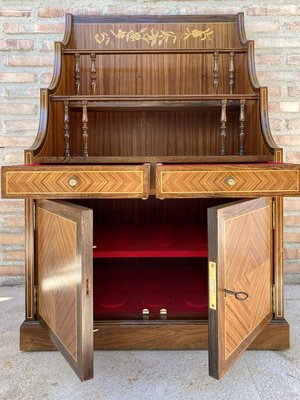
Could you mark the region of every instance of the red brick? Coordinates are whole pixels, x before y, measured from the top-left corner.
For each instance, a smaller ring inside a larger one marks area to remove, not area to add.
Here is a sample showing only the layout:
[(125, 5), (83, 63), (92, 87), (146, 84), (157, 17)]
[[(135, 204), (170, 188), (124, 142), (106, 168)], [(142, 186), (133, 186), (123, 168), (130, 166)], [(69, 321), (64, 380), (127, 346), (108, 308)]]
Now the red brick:
[(278, 97), (282, 96), (282, 88), (279, 86), (275, 86), (269, 85), (268, 89), (268, 93), (269, 97)]
[(297, 22), (293, 22), (284, 24), (285, 29), (291, 31), (295, 32), (299, 32), (300, 30), (300, 23), (298, 20)]
[(54, 42), (52, 41), (45, 41), (41, 43), (39, 47), (39, 51), (44, 52), (53, 52), (54, 48)]
[(292, 130), (296, 129), (300, 129), (300, 119), (290, 119), (288, 120), (287, 121), (287, 129)]
[(276, 15), (280, 16), (285, 15), (292, 15), (290, 16), (300, 15), (300, 6), (292, 5), (282, 5), (277, 6), (275, 5), (261, 6), (256, 5), (252, 6), (249, 6), (248, 9), (247, 14), (251, 16), (272, 16)]
[(300, 152), (293, 152), (287, 151), (286, 154), (286, 160), (287, 162), (296, 163), (300, 163)]
[(0, 50), (5, 51), (27, 51), (32, 49), (33, 47), (33, 41), (31, 40), (22, 40), (9, 39), (5, 40), (0, 40)]
[(300, 146), (300, 136), (292, 135), (288, 136), (282, 135), (278, 136), (277, 136), (274, 138), (277, 145), (282, 146)]
[(284, 201), (284, 210), (300, 211), (300, 201), (299, 199), (289, 198), (285, 198)]
[(280, 111), (287, 112), (299, 112), (299, 107), (300, 103), (298, 102), (281, 102), (279, 103), (280, 107)]
[(39, 23), (35, 24), (25, 23), (14, 22), (10, 22), (8, 23), (4, 23), (3, 26), (3, 31), (8, 34), (32, 33), (37, 34), (43, 34), (47, 33), (60, 34), (64, 32), (64, 23)]
[(23, 213), (24, 211), (24, 201), (22, 200), (8, 200), (0, 199), (0, 212), (1, 214), (18, 213)]
[(65, 13), (64, 10), (65, 9), (53, 8), (40, 8), (38, 11), (38, 17), (43, 18), (58, 18), (63, 17)]
[(285, 242), (294, 243), (299, 243), (300, 241), (300, 233), (284, 233), (284, 240)]
[(262, 64), (275, 65), (282, 64), (282, 55), (280, 54), (269, 54), (265, 53), (267, 54), (260, 54), (255, 57), (255, 60), (257, 64)]
[(272, 132), (273, 131), (281, 131), (281, 127), (282, 121), (281, 119), (270, 119), (270, 124)]
[(9, 216), (11, 217), (8, 217), (4, 218), (4, 227), (7, 228), (24, 228), (24, 224), (25, 224), (24, 218)]
[(273, 72), (267, 71), (259, 71), (258, 76), (258, 78), (261, 84), (264, 83), (276, 83), (283, 82), (285, 83), (291, 81), (289, 82), (294, 82), (298, 80), (300, 80), (300, 71), (271, 71)]
[[(70, 13), (84, 15), (102, 15), (101, 8), (95, 8), (83, 7), (85, 8), (79, 7), (69, 7), (59, 8), (50, 7), (46, 8), (40, 8), (38, 11), (38, 17), (43, 18), (60, 18), (64, 17), (66, 13)], [(121, 10), (115, 6), (111, 7), (107, 7), (108, 12), (115, 15), (125, 13)], [(238, 12), (236, 8), (235, 11), (231, 8), (233, 12)], [(198, 9), (194, 8), (195, 9), (194, 13), (196, 13)], [(189, 0), (180, 0), (183, 1), (191, 1)], [(156, 0), (159, 1), (161, 0)]]
[(51, 82), (53, 75), (53, 73), (42, 73), (40, 76), (41, 82), (45, 84), (49, 84)]
[(3, 252), (3, 259), (7, 261), (23, 261), (25, 258), (25, 251), (23, 250), (9, 250)]
[(0, 12), (0, 16), (3, 17), (27, 17), (31, 16), (31, 12), (26, 10), (9, 10), (1, 9)]
[(5, 88), (4, 93), (4, 97), (9, 98), (39, 98), (40, 93), (40, 89), (38, 88), (24, 88), (17, 86), (18, 87), (10, 88)]
[(27, 136), (0, 136), (0, 147), (24, 147), (28, 148), (33, 144), (35, 137), (36, 136), (25, 137)]
[(40, 56), (20, 55), (12, 55), (7, 57), (6, 61), (6, 65), (11, 66), (34, 66), (32, 67), (39, 66), (53, 66), (54, 64), (54, 58), (51, 54), (51, 56)]
[(269, 102), (269, 110), (272, 111), (280, 111), (280, 103), (278, 102)]
[(15, 83), (36, 82), (36, 74), (32, 73), (17, 73), (11, 72), (9, 73), (0, 73), (0, 82), (7, 83)]
[(5, 164), (22, 164), (24, 161), (24, 155), (22, 151), (18, 152), (16, 152), (8, 153), (6, 152), (4, 156), (4, 160)]
[(291, 215), (293, 216), (288, 216), (284, 217), (284, 225), (287, 226), (296, 226), (296, 225), (300, 226), (300, 216), (296, 215)]
[(256, 19), (249, 19), (247, 22), (247, 34), (248, 32), (250, 38), (251, 33), (266, 32), (275, 32), (279, 31), (280, 27), (280, 25), (279, 21), (272, 21), (268, 20), (267, 24), (265, 20), (260, 20)]
[(12, 131), (28, 131), (37, 130), (38, 126), (38, 121), (37, 119), (33, 120), (26, 120), (22, 119), (24, 120), (12, 120), (4, 121), (5, 128), (7, 132)]
[(0, 245), (24, 245), (25, 238), (23, 233), (6, 233), (0, 232)]
[(15, 115), (24, 114), (22, 115), (29, 114), (35, 114), (35, 107), (37, 107), (33, 104), (28, 104), (10, 103), (4, 103), (0, 104), (0, 114), (4, 114), (11, 115), (11, 114)]
[(296, 55), (292, 54), (294, 55), (289, 55), (287, 59), (287, 64), (294, 65), (300, 65), (300, 55), (298, 54)]
[(0, 276), (23, 276), (25, 272), (25, 268), (23, 264), (21, 265), (13, 265), (15, 266), (9, 265), (1, 265), (0, 268)]
[(299, 39), (297, 38), (280, 36), (282, 37), (277, 37), (275, 41), (274, 38), (262, 37), (260, 37), (255, 40), (255, 45), (257, 49), (268, 49), (266, 50), (275, 49), (282, 50), (282, 48), (298, 48), (299, 46)]
[(292, 248), (294, 249), (284, 249), (284, 258), (289, 259), (295, 259), (300, 258), (300, 249), (296, 249)]
[(299, 274), (300, 272), (300, 263), (296, 263), (286, 262), (284, 265), (285, 274), (289, 273), (290, 274)]

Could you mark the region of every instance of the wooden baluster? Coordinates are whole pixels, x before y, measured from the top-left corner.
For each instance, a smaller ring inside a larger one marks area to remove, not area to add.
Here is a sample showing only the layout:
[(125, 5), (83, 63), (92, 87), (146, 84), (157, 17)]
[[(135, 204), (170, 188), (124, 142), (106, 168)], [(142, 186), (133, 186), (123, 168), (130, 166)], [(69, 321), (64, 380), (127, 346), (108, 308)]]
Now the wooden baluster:
[(69, 118), (69, 101), (65, 100), (67, 101), (64, 101), (64, 154), (66, 157), (70, 157), (70, 145), (69, 141), (70, 137)]
[(91, 85), (92, 95), (95, 95), (96, 93), (96, 54), (92, 53), (90, 54), (91, 64), (90, 75)]
[(229, 59), (229, 80), (230, 94), (233, 94), (235, 82), (235, 76), (234, 59), (235, 54), (234, 52), (230, 52)]
[(240, 125), (239, 144), (239, 155), (241, 155), (241, 156), (245, 154), (244, 148), (245, 134), (245, 130), (244, 132), (245, 126), (245, 105), (246, 101), (243, 99), (241, 99), (240, 102), (240, 114), (239, 121)]
[(219, 68), (218, 64), (219, 60), (219, 54), (218, 52), (214, 52), (213, 55), (213, 81), (214, 93), (217, 94), (219, 82)]
[(84, 157), (88, 157), (88, 120), (87, 107), (88, 103), (85, 99), (83, 102), (82, 100), (82, 145), (83, 155)]
[(221, 133), (220, 131), (221, 140), (220, 155), (226, 155), (226, 120), (227, 122), (226, 114), (226, 110), (227, 100), (221, 100), (221, 116), (220, 120), (221, 124)]
[(74, 57), (75, 57), (75, 94), (78, 95), (80, 94), (80, 54), (78, 53), (76, 53)]

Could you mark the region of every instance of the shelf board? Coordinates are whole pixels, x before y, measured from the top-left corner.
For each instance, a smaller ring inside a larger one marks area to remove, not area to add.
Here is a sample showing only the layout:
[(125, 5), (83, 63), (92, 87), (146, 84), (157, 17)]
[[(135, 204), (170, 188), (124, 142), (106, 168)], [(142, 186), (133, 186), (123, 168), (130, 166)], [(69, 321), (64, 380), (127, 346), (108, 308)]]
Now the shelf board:
[(220, 54), (227, 54), (232, 52), (237, 53), (246, 53), (248, 48), (212, 48), (208, 49), (190, 48), (177, 48), (161, 49), (153, 48), (151, 49), (64, 49), (63, 52), (64, 54), (73, 55), (77, 54), (84, 55), (96, 54), (97, 55), (111, 55), (128, 54), (126, 55), (135, 54), (195, 54), (212, 54), (216, 52)]
[(223, 99), (227, 99), (228, 101), (245, 99), (243, 100), (255, 100), (259, 98), (259, 94), (216, 94), (198, 95), (193, 95), (50, 95), (50, 99), (53, 101), (62, 101), (77, 102), (88, 101), (90, 107), (92, 102), (101, 103), (129, 103), (134, 103), (145, 104), (152, 103), (164, 105), (167, 102), (173, 103), (184, 102), (193, 102), (200, 103), (208, 101), (213, 102), (218, 102)]
[(100, 225), (95, 227), (94, 232), (94, 247), (93, 254), (94, 258), (124, 258), (143, 257), (147, 258), (160, 257), (207, 257), (208, 255), (206, 227), (194, 224), (118, 224), (116, 225)]
[(222, 164), (243, 163), (263, 163), (275, 160), (273, 155), (250, 155), (240, 156), (236, 155), (214, 156), (200, 156), (202, 155), (194, 156), (174, 156), (152, 156), (142, 155), (140, 156), (91, 156), (87, 157), (79, 156), (73, 156), (69, 157), (61, 156), (36, 156), (33, 160), (34, 163), (56, 164), (129, 164), (154, 163), (218, 163)]
[[(126, 111), (139, 110), (156, 111), (185, 110), (205, 109), (206, 110), (221, 110), (221, 100), (217, 100), (213, 101), (150, 101), (110, 102), (98, 101), (92, 102), (88, 104), (88, 108), (97, 111)], [(69, 107), (82, 111), (82, 107), (81, 102), (75, 101), (69, 102)], [(240, 106), (239, 100), (229, 100), (227, 104), (227, 108), (235, 107), (236, 108)]]

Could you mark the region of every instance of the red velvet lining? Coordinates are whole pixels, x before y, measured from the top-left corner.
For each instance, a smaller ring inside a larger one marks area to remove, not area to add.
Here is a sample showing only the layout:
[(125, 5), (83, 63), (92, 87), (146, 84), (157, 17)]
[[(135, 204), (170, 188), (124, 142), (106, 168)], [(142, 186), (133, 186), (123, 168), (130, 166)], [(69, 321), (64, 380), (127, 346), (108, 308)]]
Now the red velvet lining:
[(160, 267), (156, 265), (151, 267), (141, 266), (137, 267), (125, 266), (115, 267), (95, 266), (94, 271), (94, 317), (100, 319), (107, 318), (135, 318), (142, 317), (142, 310), (147, 307), (150, 313), (149, 318), (160, 318), (160, 309), (163, 308), (167, 309), (167, 317), (199, 317), (207, 314), (208, 310), (207, 268), (191, 266)]
[(207, 257), (207, 239), (206, 228), (196, 224), (127, 224), (119, 224), (115, 225), (104, 225), (95, 227), (94, 232), (94, 244), (96, 247), (93, 252), (94, 258), (137, 257)]

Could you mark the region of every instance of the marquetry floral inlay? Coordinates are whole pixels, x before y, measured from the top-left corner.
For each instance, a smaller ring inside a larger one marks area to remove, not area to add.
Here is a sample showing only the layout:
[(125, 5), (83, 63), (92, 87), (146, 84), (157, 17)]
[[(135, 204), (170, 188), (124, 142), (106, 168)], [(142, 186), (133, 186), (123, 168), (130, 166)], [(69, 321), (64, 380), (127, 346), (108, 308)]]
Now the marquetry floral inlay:
[(124, 40), (127, 42), (138, 42), (142, 41), (147, 43), (152, 47), (156, 45), (160, 46), (164, 44), (167, 44), (169, 40), (174, 44), (178, 38), (179, 39), (188, 40), (189, 38), (200, 39), (201, 41), (210, 40), (213, 33), (213, 31), (209, 28), (203, 31), (196, 29), (191, 30), (188, 28), (186, 28), (185, 32), (176, 32), (172, 31), (156, 30), (152, 28), (145, 27), (138, 31), (132, 30), (126, 31), (122, 29), (118, 29), (117, 31), (110, 30), (106, 32), (97, 33), (95, 36), (96, 43), (108, 45), (112, 39)]

